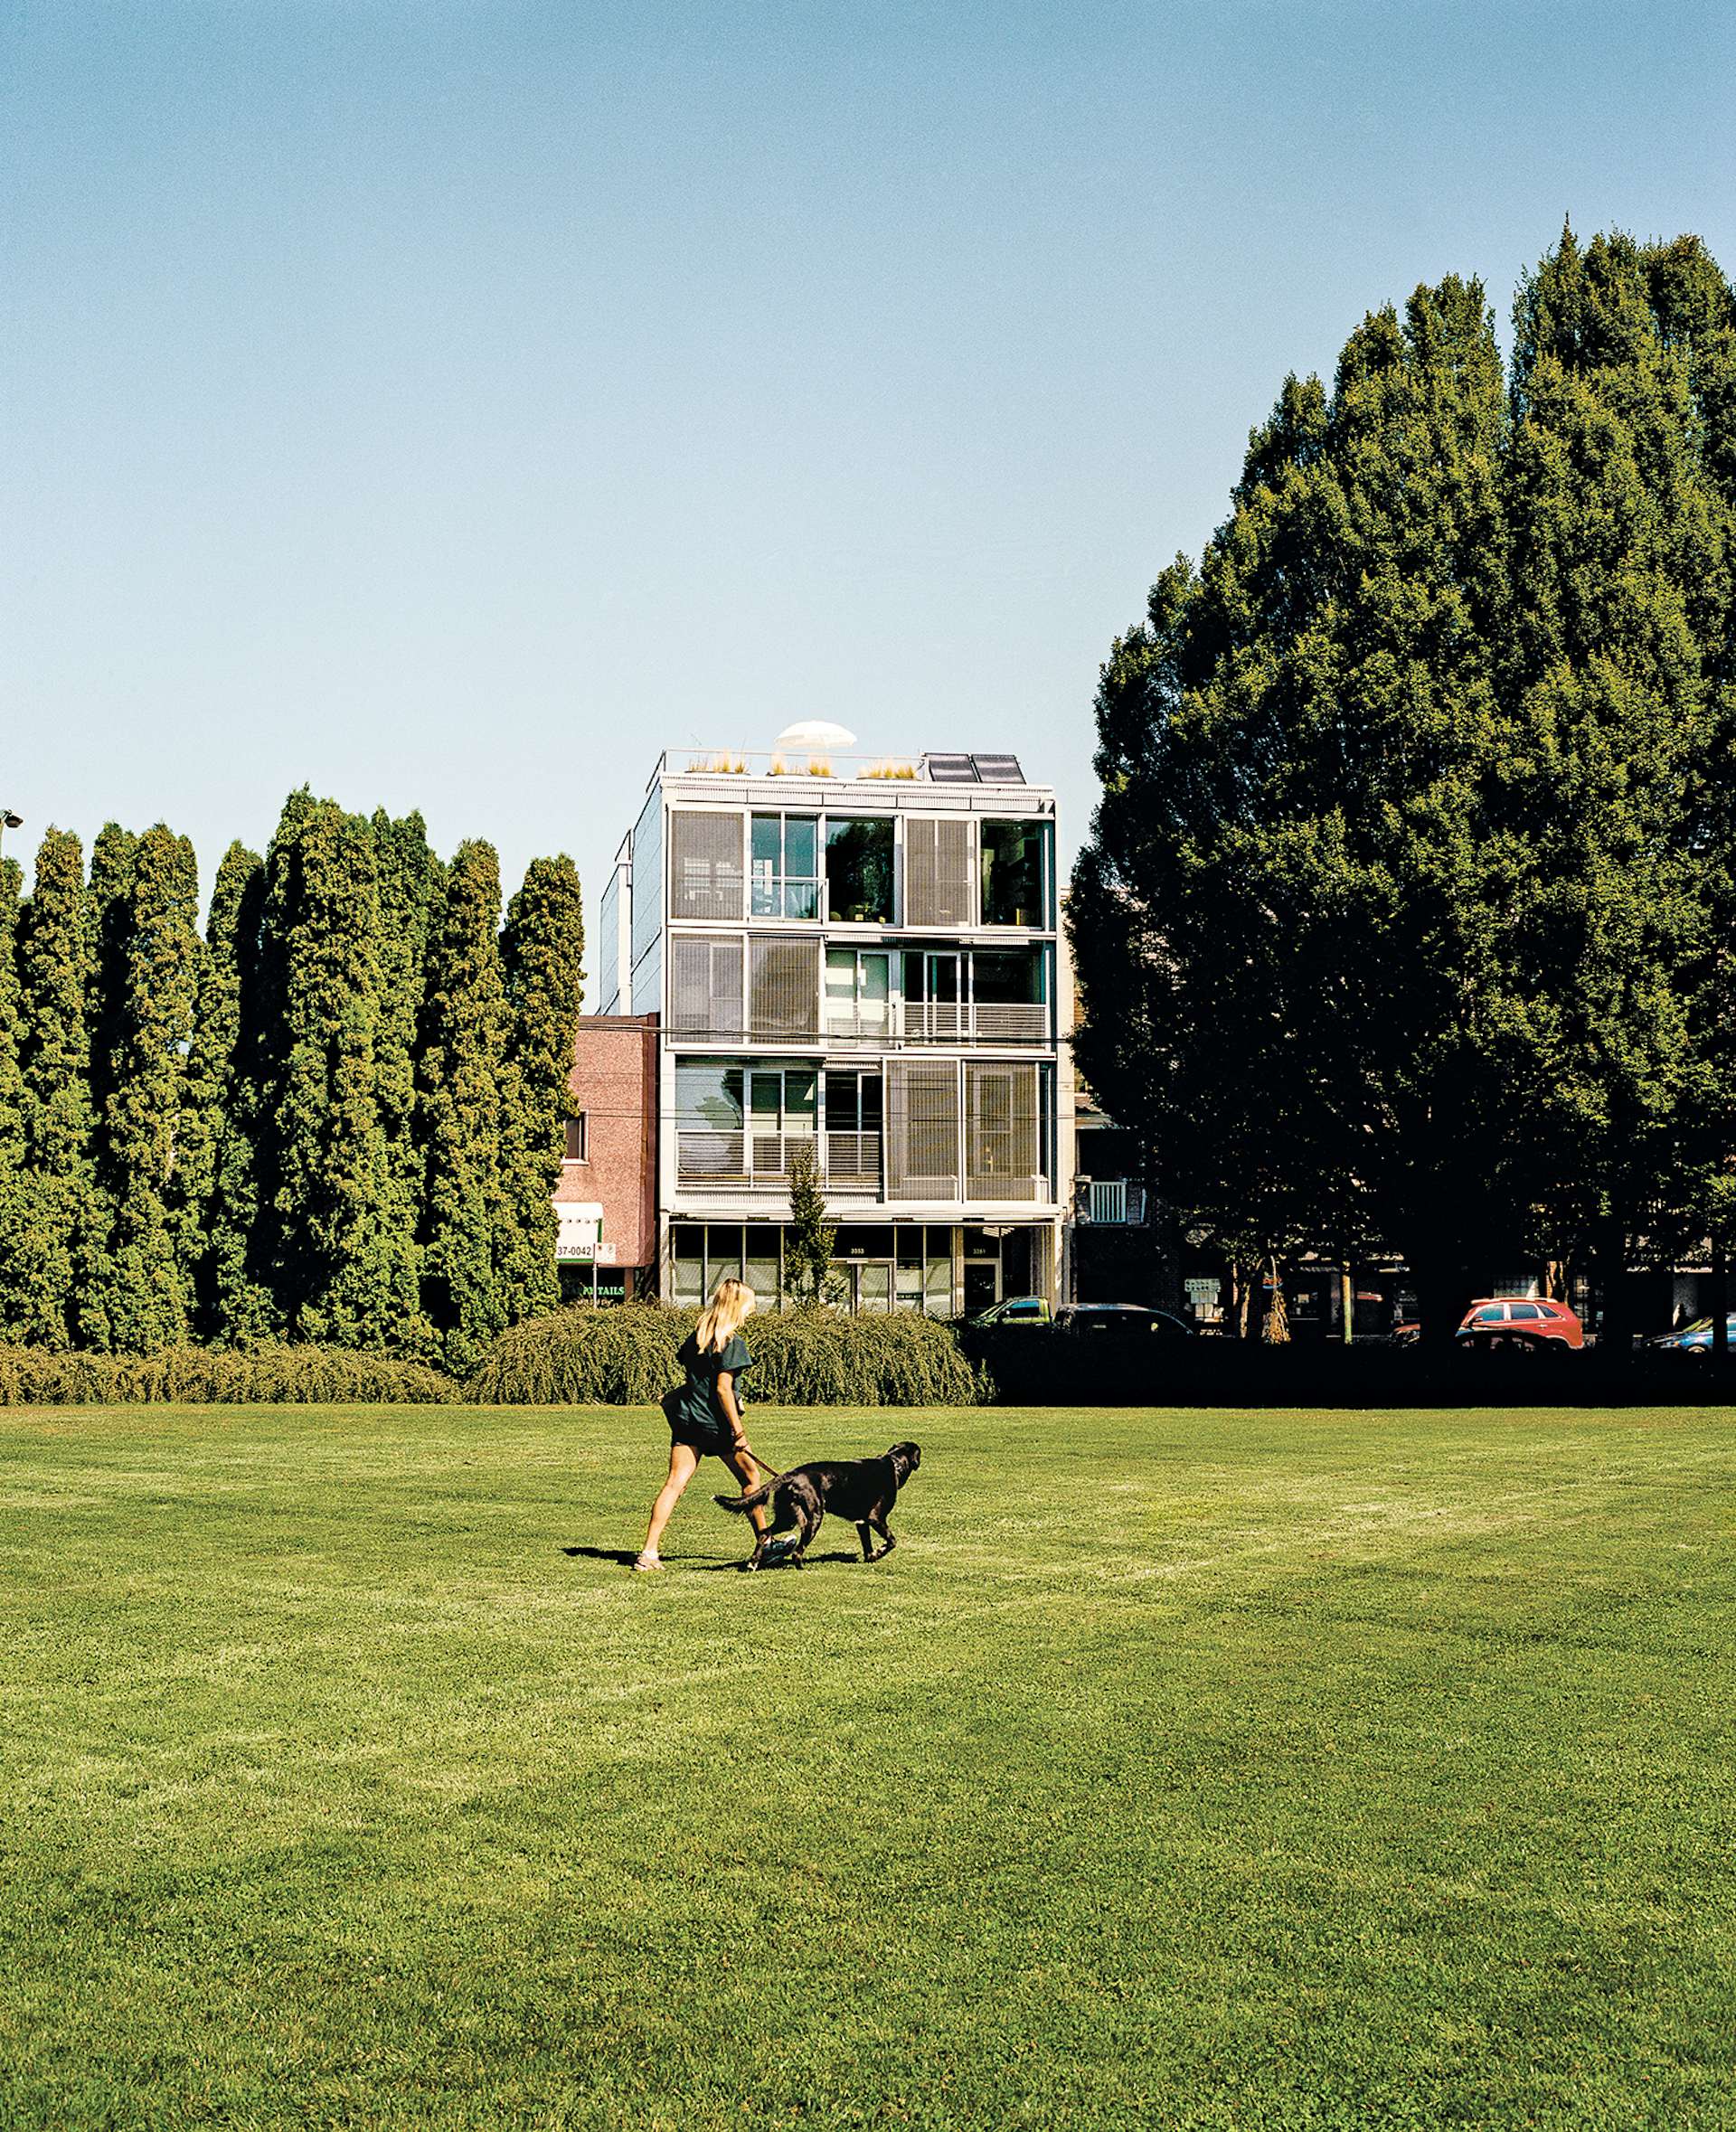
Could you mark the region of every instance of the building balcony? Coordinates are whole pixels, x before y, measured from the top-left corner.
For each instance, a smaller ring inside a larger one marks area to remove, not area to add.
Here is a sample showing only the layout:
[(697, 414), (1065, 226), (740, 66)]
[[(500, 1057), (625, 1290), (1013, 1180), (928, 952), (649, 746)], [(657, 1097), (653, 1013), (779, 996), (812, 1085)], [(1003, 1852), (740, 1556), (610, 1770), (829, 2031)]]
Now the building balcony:
[(882, 1190), (882, 1137), (876, 1131), (843, 1131), (812, 1134), (682, 1128), (677, 1134), (677, 1184), (692, 1188), (785, 1191), (788, 1187), (792, 1160), (799, 1147), (812, 1148), (819, 1160), (821, 1182), (831, 1194), (880, 1197)]
[(901, 1006), (901, 1031), (904, 1042), (975, 1044), (1043, 1044), (1050, 1041), (1050, 1009), (1043, 1004), (1003, 1004), (964, 1001), (956, 1003), (905, 1001)]
[(1146, 1221), (1146, 1194), (1145, 1186), (1120, 1179), (1109, 1180), (1080, 1178), (1075, 1186), (1075, 1220), (1090, 1226), (1141, 1226)]

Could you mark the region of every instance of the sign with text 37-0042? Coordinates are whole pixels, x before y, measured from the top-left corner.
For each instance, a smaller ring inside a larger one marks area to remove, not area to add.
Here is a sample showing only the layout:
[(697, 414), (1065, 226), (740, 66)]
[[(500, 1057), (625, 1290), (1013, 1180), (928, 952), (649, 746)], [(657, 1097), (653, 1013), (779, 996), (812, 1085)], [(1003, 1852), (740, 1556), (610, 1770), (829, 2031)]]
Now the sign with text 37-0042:
[(556, 1203), (557, 1228), (556, 1259), (568, 1262), (613, 1264), (615, 1256), (614, 1246), (602, 1239), (602, 1206), (594, 1203)]

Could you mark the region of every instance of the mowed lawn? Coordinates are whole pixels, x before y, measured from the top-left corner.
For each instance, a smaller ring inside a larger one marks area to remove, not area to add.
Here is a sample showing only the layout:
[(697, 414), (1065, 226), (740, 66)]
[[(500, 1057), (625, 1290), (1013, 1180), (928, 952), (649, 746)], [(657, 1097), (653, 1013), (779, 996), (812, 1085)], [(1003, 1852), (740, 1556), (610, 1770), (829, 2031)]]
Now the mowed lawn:
[(755, 1439), (780, 1460), (923, 1443), (890, 1562), (862, 1567), (849, 1530), (828, 1525), (807, 1571), (736, 1575), (747, 1528), (710, 1505), (711, 1466), (671, 1526), (661, 1579), (623, 1573), (665, 1457), (661, 1418), (643, 1410), (203, 1410), (14, 1411), (0, 1416), (4, 1827), (0, 1906), (0, 2124), (35, 2127), (1014, 2127), (1721, 2126), (1736, 2125), (1736, 1421), (1717, 1411), (1307, 1414), (1053, 1411), (754, 1413)]

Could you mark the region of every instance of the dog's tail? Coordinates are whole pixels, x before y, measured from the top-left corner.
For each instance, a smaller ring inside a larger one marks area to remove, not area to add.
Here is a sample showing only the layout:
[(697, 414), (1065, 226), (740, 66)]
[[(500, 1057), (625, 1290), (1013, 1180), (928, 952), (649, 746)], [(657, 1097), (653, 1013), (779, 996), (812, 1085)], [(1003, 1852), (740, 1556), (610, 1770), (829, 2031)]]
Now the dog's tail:
[(716, 1495), (713, 1499), (718, 1505), (732, 1513), (744, 1514), (766, 1503), (770, 1497), (781, 1476), (774, 1476), (772, 1479), (748, 1492), (737, 1496)]

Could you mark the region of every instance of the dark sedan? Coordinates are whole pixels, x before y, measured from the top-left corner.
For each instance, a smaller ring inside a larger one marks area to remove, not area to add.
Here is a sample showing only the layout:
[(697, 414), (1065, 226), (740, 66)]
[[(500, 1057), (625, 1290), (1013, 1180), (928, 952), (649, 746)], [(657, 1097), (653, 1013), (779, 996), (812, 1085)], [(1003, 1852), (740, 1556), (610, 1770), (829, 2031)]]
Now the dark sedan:
[(1177, 1315), (1160, 1309), (1128, 1304), (1079, 1304), (1061, 1307), (1055, 1314), (1056, 1329), (1071, 1334), (1116, 1336), (1194, 1337), (1197, 1328)]

